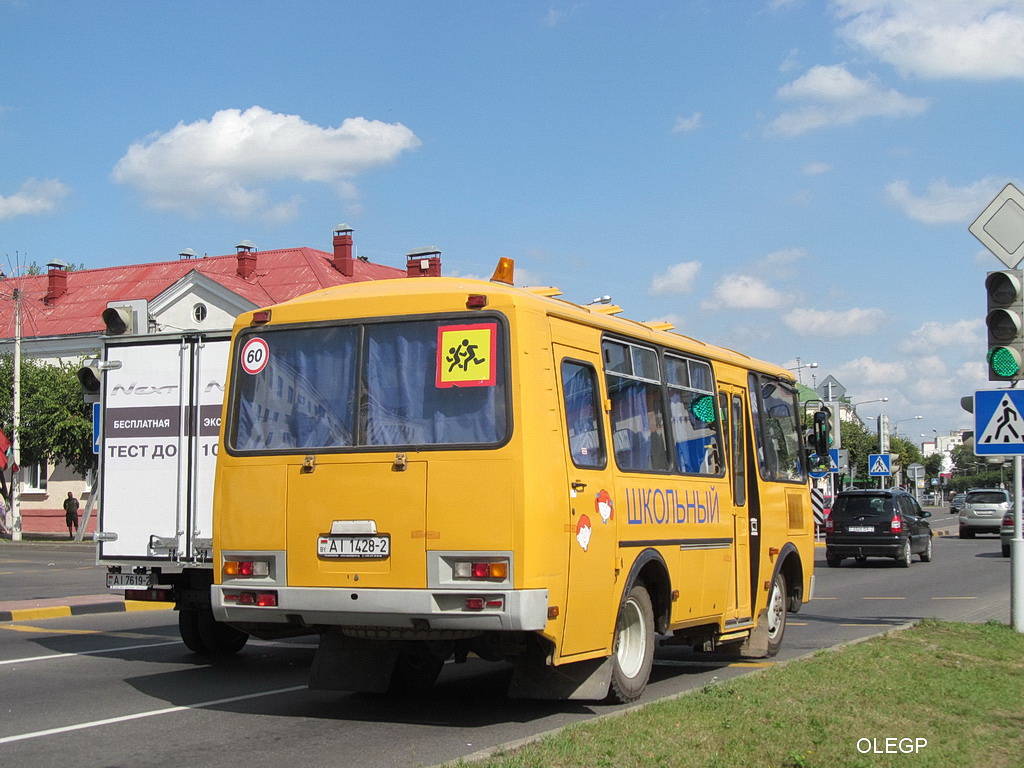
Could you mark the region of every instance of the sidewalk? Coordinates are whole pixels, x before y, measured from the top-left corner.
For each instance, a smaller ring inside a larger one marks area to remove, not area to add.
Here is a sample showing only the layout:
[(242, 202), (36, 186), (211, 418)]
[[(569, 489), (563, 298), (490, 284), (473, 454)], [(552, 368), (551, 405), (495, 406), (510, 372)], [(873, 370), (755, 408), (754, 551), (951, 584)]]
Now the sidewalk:
[(78, 596), (65, 598), (51, 598), (32, 600), (0, 602), (0, 622), (35, 620), (98, 613), (146, 611), (173, 609), (173, 603), (126, 600), (117, 593)]
[[(173, 603), (126, 600), (121, 592), (110, 592), (99, 594), (17, 600), (0, 601), (0, 623), (5, 622), (34, 620), (100, 613), (168, 610), (174, 607)], [(39, 552), (74, 552), (86, 555), (95, 552), (96, 544), (89, 540), (79, 543), (68, 539), (67, 534), (26, 533), (21, 541), (12, 541), (6, 538), (0, 540), (0, 551), (9, 553), (23, 548)]]

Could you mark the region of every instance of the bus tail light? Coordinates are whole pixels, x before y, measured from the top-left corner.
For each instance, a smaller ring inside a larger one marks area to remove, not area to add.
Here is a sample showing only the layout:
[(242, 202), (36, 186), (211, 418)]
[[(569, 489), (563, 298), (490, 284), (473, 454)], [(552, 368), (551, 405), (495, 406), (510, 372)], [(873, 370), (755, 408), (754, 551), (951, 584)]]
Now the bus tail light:
[(508, 564), (507, 560), (491, 561), (460, 561), (452, 563), (452, 574), (455, 579), (470, 580), (481, 580), (504, 581), (508, 576)]
[(223, 575), (227, 577), (236, 578), (261, 578), (269, 576), (269, 562), (261, 560), (249, 560), (239, 561), (231, 560), (224, 562), (223, 569)]

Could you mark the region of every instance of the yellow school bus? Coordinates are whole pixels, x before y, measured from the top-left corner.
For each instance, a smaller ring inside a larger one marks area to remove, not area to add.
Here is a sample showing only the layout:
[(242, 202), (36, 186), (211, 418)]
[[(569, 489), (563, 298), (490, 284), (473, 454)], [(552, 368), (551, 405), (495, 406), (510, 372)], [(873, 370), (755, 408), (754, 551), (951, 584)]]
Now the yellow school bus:
[(624, 320), (610, 305), (581, 306), (559, 299), (556, 289), (515, 288), (504, 262), (491, 281), (435, 277), (353, 283), (241, 315), (235, 324), (215, 487), (213, 612), (215, 619), (259, 637), (319, 633), (309, 685), (323, 689), (375, 691), (433, 684), (446, 660), (465, 661), (468, 655), (513, 663), (510, 696), (635, 701), (646, 687), (658, 637), (706, 651), (765, 657), (777, 653), (791, 612), (812, 596), (814, 543), (802, 420), (792, 374), (777, 366), (670, 332), (665, 325)]

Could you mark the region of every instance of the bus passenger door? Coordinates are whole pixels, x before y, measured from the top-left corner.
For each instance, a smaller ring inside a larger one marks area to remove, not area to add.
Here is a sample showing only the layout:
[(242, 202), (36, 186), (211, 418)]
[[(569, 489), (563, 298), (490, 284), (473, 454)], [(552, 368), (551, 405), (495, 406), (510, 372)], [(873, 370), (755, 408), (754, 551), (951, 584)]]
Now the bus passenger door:
[(722, 386), (720, 396), (720, 409), (723, 416), (723, 425), (728, 443), (729, 475), (731, 486), (734, 556), (732, 579), (732, 600), (730, 606), (734, 618), (741, 621), (750, 620), (752, 616), (750, 586), (750, 517), (747, 493), (747, 442), (745, 437), (750, 431), (746, 429), (745, 418), (748, 411), (745, 404), (745, 393), (742, 389)]
[(568, 486), (564, 490), (568, 503), (566, 529), (569, 548), (569, 566), (561, 656), (610, 649), (615, 622), (615, 557), (617, 542), (616, 517), (620, 512), (616, 505), (604, 419), (601, 379), (601, 360), (597, 353), (555, 344), (554, 348), (564, 429), (563, 439)]

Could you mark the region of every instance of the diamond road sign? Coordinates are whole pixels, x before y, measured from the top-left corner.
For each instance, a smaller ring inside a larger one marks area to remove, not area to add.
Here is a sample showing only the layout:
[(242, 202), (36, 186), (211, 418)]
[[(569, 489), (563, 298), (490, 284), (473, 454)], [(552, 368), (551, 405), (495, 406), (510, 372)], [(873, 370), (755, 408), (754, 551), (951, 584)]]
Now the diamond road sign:
[(1012, 184), (1008, 184), (969, 227), (969, 231), (989, 250), (1009, 268), (1015, 268), (1024, 258), (1024, 194)]

